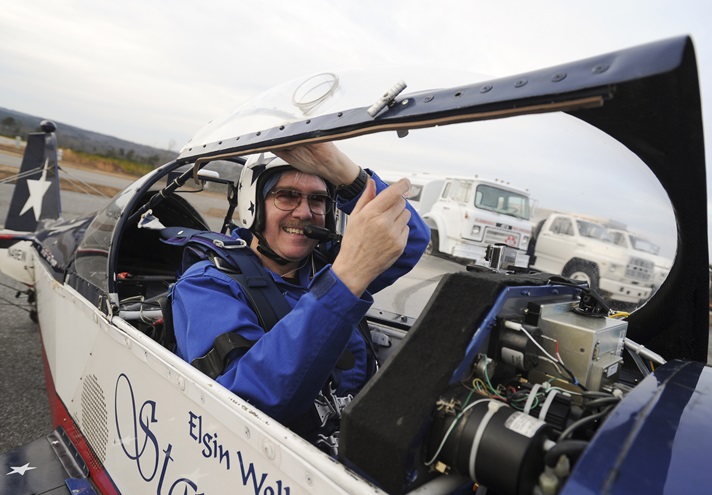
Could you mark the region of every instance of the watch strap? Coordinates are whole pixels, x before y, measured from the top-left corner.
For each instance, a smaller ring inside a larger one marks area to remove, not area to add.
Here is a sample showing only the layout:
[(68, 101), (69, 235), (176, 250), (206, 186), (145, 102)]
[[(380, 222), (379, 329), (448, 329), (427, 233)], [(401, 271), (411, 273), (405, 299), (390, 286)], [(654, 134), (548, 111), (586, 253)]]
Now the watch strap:
[(359, 173), (355, 180), (351, 184), (345, 185), (341, 185), (336, 188), (336, 193), (340, 199), (348, 201), (352, 200), (364, 190), (368, 180), (369, 175), (363, 168), (359, 167)]

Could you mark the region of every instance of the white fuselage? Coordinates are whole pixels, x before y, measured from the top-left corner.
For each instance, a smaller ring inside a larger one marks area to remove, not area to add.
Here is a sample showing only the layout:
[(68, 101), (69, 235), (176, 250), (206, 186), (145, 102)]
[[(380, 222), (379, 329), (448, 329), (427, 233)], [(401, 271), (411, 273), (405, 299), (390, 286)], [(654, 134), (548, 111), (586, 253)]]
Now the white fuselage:
[[(374, 487), (287, 429), (186, 363), (117, 316), (108, 318), (72, 288), (56, 281), (43, 262), (35, 259), (35, 273), (41, 335), (52, 383), (48, 383), (54, 425), (70, 430), (76, 427), (90, 445), (96, 460), (87, 463), (92, 469), (92, 477), (103, 493), (211, 494), (224, 493), (227, 488), (234, 493), (274, 494), (379, 492)], [(52, 384), (61, 403), (52, 402)]]

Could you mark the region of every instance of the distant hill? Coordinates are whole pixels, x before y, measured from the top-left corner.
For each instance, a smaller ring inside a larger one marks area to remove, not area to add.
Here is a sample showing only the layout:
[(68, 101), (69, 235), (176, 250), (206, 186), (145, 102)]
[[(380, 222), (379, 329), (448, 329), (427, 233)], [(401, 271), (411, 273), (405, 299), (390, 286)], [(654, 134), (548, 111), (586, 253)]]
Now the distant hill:
[[(176, 152), (152, 147), (131, 142), (95, 132), (82, 129), (55, 121), (54, 122), (57, 126), (56, 134), (59, 147), (102, 156), (124, 158), (141, 163), (157, 166), (172, 160), (177, 156)], [(11, 137), (20, 136), (24, 139), (28, 133), (39, 131), (39, 125), (44, 118), (30, 115), (0, 107), (0, 135)]]

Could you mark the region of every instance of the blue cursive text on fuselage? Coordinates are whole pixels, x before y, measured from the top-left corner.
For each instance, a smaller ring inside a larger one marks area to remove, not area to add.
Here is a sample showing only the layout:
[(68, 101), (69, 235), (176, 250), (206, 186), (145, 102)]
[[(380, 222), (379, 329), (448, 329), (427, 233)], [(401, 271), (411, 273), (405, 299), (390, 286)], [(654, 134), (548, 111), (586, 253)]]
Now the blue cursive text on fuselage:
[[(189, 411), (188, 428), (189, 436), (203, 447), (201, 453), (205, 458), (214, 459), (227, 470), (231, 470), (230, 450), (224, 447), (218, 439), (218, 432), (203, 432), (203, 417)], [(242, 453), (239, 449), (236, 453), (239, 466), (242, 484), (246, 487), (252, 487), (255, 495), (290, 495), (291, 491), (289, 486), (285, 486), (282, 480), (275, 480), (273, 484), (267, 482), (269, 474), (265, 473), (257, 474), (253, 463), (245, 461)]]
[[(177, 478), (171, 483), (167, 481), (169, 466), (173, 459), (171, 455), (173, 447), (169, 442), (164, 450), (160, 448), (158, 439), (151, 429), (151, 425), (157, 423), (156, 412), (157, 406), (155, 401), (146, 400), (137, 411), (132, 384), (125, 374), (120, 374), (117, 380), (115, 388), (115, 416), (117, 433), (121, 441), (122, 448), (127, 457), (135, 462), (140, 476), (147, 483), (153, 482), (157, 476), (156, 495), (186, 494), (199, 495), (197, 484), (187, 478), (181, 477)], [(127, 402), (130, 404), (131, 417), (127, 418), (119, 414), (119, 406)], [(163, 489), (170, 484), (167, 492)]]
[[(179, 449), (175, 448), (173, 443), (160, 441), (156, 432), (157, 428), (159, 404), (152, 400), (144, 400), (139, 407), (130, 379), (123, 373), (118, 376), (115, 386), (115, 417), (117, 434), (121, 441), (121, 446), (126, 457), (134, 463), (138, 474), (145, 483), (155, 484), (156, 495), (204, 495), (193, 480), (175, 474), (174, 458), (185, 446), (184, 442), (178, 442)], [(188, 436), (200, 446), (200, 454), (206, 459), (212, 460), (225, 471), (234, 472), (236, 466), (240, 471), (236, 475), (236, 481), (256, 495), (291, 495), (291, 488), (280, 479), (276, 479), (267, 472), (259, 472), (254, 463), (249, 460), (247, 453), (240, 450), (232, 450), (224, 445), (217, 431), (204, 427), (211, 422), (204, 420), (202, 415), (188, 411)]]

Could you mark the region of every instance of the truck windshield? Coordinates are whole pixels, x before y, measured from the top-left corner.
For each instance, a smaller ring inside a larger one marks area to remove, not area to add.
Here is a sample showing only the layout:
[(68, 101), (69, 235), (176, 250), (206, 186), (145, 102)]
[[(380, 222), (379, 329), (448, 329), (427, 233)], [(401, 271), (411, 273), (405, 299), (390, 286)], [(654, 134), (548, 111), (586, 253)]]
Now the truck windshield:
[(609, 235), (607, 230), (604, 226), (594, 223), (582, 220), (577, 220), (576, 222), (578, 230), (582, 236), (607, 242), (613, 242)]
[(475, 206), (479, 208), (488, 210), (507, 215), (528, 220), (530, 216), (529, 200), (528, 196), (511, 191), (488, 185), (481, 184), (477, 186), (475, 197)]
[(657, 255), (659, 252), (659, 246), (645, 239), (632, 235), (630, 237), (634, 249), (640, 251), (648, 253)]

